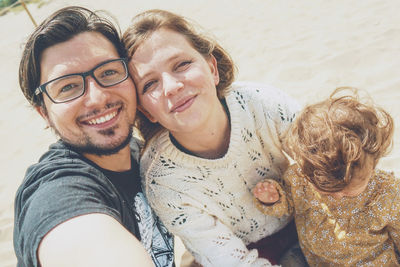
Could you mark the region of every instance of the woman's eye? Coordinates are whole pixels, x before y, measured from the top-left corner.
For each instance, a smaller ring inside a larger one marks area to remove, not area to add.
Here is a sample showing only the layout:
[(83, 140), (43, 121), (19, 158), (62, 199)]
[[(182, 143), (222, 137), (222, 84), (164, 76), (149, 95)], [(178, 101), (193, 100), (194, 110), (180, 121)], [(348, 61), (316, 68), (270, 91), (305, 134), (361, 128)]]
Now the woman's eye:
[(143, 93), (145, 93), (153, 87), (153, 86), (156, 82), (155, 80), (151, 80), (151, 81), (145, 83), (143, 87)]
[(176, 70), (179, 71), (184, 70), (193, 62), (190, 60), (186, 60), (188, 61), (183, 61), (181, 62), (176, 66)]

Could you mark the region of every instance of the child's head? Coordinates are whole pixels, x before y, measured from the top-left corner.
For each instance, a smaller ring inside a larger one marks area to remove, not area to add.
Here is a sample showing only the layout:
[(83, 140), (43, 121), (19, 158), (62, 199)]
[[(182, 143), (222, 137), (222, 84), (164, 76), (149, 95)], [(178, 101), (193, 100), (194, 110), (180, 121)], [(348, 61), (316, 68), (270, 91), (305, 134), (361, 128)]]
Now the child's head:
[(352, 88), (337, 88), (327, 100), (306, 107), (299, 115), (287, 135), (285, 142), (288, 152), (297, 162), (306, 178), (318, 189), (325, 192), (337, 192), (343, 190), (351, 181), (354, 176), (354, 170), (361, 170), (365, 167), (374, 168), (380, 158), (388, 152), (392, 144), (393, 126), (393, 119), (386, 111), (369, 103), (361, 102), (356, 89)]

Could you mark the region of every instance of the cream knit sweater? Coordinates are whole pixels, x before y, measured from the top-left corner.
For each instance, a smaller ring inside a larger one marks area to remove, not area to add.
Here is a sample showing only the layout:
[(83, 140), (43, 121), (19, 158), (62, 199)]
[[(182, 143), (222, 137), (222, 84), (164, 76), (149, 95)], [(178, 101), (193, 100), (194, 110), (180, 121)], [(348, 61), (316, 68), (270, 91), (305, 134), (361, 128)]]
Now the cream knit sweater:
[(193, 254), (197, 262), (204, 266), (271, 266), (267, 259), (258, 258), (257, 250), (249, 251), (246, 246), (278, 231), (288, 223), (288, 216), (280, 219), (262, 214), (253, 203), (251, 189), (260, 181), (267, 177), (280, 179), (289, 164), (281, 149), (281, 137), (292, 121), (298, 108), (298, 104), (276, 88), (250, 83), (235, 83), (226, 98), (231, 120), (231, 133), (228, 151), (222, 158), (212, 160), (191, 156), (179, 150), (170, 140), (169, 133), (165, 131), (150, 141), (141, 159), (140, 166), (144, 189), (151, 206), (170, 232), (180, 237), (188, 250)]

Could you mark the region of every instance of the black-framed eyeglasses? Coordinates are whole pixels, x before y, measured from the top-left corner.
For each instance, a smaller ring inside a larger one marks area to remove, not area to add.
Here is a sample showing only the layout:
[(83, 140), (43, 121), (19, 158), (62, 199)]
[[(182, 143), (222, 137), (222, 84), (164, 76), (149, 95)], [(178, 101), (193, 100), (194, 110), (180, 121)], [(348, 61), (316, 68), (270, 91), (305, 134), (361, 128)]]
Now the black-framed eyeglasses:
[(114, 59), (102, 62), (91, 70), (83, 73), (75, 73), (66, 75), (56, 78), (41, 85), (35, 90), (35, 95), (39, 95), (41, 93), (45, 93), (53, 103), (64, 103), (78, 98), (84, 94), (86, 90), (86, 77), (91, 75), (99, 85), (103, 87), (110, 87), (118, 84), (126, 80), (128, 77), (127, 58), (120, 58), (118, 59)]

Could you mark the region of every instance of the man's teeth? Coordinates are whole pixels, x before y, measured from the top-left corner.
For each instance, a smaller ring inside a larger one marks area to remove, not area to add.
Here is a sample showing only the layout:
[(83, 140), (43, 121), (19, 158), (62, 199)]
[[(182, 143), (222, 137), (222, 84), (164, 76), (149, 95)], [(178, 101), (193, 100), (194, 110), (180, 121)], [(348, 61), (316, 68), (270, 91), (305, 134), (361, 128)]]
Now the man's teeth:
[(104, 116), (94, 119), (88, 121), (89, 124), (91, 125), (100, 124), (108, 121), (115, 117), (117, 115), (117, 111), (113, 112)]

